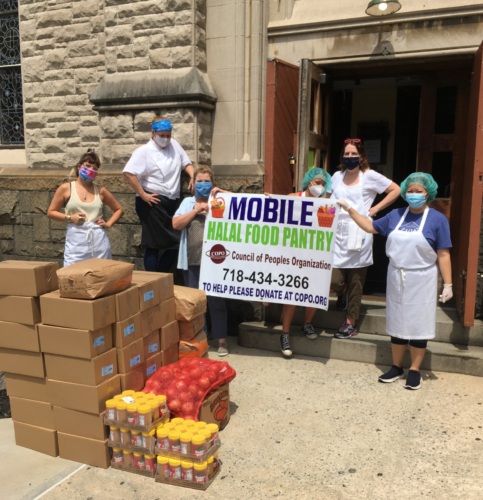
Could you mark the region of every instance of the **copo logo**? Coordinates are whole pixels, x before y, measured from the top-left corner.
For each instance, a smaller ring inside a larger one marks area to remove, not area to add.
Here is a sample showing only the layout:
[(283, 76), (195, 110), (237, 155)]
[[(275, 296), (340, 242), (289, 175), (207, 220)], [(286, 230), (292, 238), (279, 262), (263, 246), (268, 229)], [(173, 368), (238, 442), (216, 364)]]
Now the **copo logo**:
[(221, 264), (226, 258), (230, 253), (223, 245), (219, 244), (215, 244), (210, 250), (206, 252), (206, 255), (211, 258), (212, 261), (217, 264)]

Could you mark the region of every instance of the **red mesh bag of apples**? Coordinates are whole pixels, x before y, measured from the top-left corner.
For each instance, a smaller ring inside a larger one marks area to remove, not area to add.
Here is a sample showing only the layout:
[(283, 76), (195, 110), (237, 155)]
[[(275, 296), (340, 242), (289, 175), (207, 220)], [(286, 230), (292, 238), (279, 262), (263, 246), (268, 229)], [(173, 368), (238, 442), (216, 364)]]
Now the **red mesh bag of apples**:
[(173, 416), (197, 421), (200, 407), (203, 401), (208, 394), (219, 387), (233, 380), (236, 375), (235, 371), (227, 362), (217, 361), (206, 358), (183, 358), (176, 362), (159, 368), (146, 382), (143, 391), (147, 393), (161, 394), (166, 395), (168, 407)]

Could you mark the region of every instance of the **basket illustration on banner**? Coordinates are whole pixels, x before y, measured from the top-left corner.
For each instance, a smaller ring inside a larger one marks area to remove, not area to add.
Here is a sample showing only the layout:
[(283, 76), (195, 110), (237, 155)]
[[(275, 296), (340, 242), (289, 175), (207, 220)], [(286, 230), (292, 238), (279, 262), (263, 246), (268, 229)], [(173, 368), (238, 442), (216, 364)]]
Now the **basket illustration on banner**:
[(320, 206), (317, 212), (318, 223), (319, 227), (324, 227), (331, 228), (335, 217), (335, 206)]
[(211, 203), (211, 213), (213, 218), (223, 218), (223, 216), (225, 208), (225, 202), (223, 198), (221, 197), (215, 197)]

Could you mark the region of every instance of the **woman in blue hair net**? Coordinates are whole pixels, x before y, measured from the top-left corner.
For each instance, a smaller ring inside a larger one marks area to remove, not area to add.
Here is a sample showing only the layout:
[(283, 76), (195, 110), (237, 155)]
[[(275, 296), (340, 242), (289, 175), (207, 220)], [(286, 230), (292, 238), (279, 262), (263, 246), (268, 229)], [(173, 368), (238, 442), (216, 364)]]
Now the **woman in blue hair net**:
[(435, 335), (438, 276), (438, 267), (444, 283), (439, 299), (443, 304), (452, 298), (452, 277), (450, 251), (451, 243), (448, 219), (444, 215), (428, 206), (436, 197), (438, 187), (431, 174), (416, 172), (409, 175), (401, 185), (401, 195), (409, 206), (392, 210), (389, 214), (376, 221), (372, 221), (357, 212), (347, 200), (337, 200), (338, 204), (347, 211), (358, 226), (368, 233), (387, 235), (386, 253), (389, 258), (387, 277), (387, 310), (386, 331), (391, 336), (392, 366), (389, 371), (379, 377), (379, 382), (390, 383), (404, 377), (404, 371), (402, 367), (403, 358), (409, 344), (411, 363), (404, 387), (411, 390), (419, 389), (421, 385), (420, 367), (425, 355), (428, 340), (433, 339)]
[[(330, 174), (324, 170), (319, 168), (311, 168), (305, 175), (302, 182), (302, 192), (290, 193), (289, 196), (314, 197), (328, 197), (332, 187), (332, 182)], [(290, 342), (290, 329), (296, 308), (296, 305), (284, 304), (282, 311), (282, 332), (280, 340), (281, 344), (281, 350), (283, 355), (288, 357), (292, 355), (292, 350)], [(312, 321), (317, 308), (306, 307), (304, 315), (304, 324), (302, 329), (308, 339), (316, 339), (317, 335), (312, 324)]]
[(124, 177), (136, 194), (136, 212), (140, 220), (142, 228), (141, 243), (144, 249), (144, 267), (146, 271), (172, 272), (177, 259), (180, 233), (172, 228), (172, 218), (179, 205), (181, 172), (185, 171), (190, 177), (190, 188), (191, 188), (194, 170), (190, 159), (180, 144), (171, 137), (173, 128), (170, 121), (161, 117), (155, 116), (151, 126), (151, 138), (148, 143), (136, 149), (123, 170)]

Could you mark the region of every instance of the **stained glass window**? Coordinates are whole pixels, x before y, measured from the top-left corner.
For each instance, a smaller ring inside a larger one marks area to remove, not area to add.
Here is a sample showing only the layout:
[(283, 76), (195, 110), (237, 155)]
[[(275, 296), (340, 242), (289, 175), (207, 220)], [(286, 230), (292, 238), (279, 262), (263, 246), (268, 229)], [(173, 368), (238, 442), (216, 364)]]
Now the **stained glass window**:
[(6, 146), (11, 145), (24, 145), (23, 107), (20, 56), (20, 45), (18, 11), (18, 1), (10, 0), (0, 0), (0, 145)]

